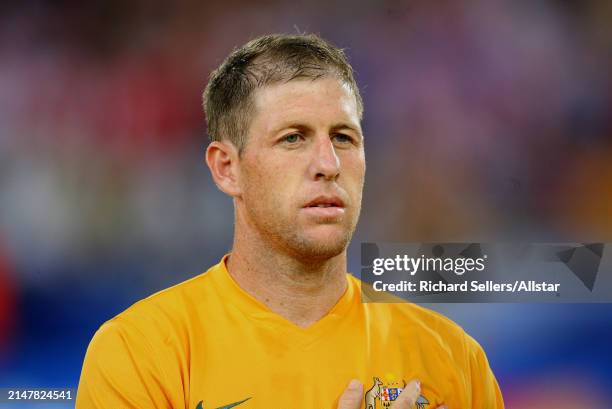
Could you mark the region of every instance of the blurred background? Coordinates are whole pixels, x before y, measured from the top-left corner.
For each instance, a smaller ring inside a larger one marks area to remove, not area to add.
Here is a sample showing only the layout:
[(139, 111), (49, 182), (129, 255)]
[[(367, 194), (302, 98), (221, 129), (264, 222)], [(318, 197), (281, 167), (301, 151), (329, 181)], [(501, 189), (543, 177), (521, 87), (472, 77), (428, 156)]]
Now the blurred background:
[[(361, 223), (350, 250), (350, 268), (358, 272), (360, 241), (458, 242), (612, 242), (612, 3), (605, 1), (337, 1), (292, 2), (227, 0), (222, 2), (116, 0), (100, 2), (49, 1), (3, 2), (0, 6), (0, 387), (76, 387), (87, 342), (102, 323), (141, 298), (200, 273), (219, 260), (232, 244), (232, 202), (216, 189), (202, 160), (207, 141), (200, 96), (209, 74), (231, 50), (255, 36), (271, 32), (316, 32), (345, 49), (356, 71), (366, 106), (364, 124), (368, 170)], [(432, 307), (453, 318), (485, 347), (509, 408), (612, 408), (612, 306), (608, 304), (561, 305), (441, 304)]]

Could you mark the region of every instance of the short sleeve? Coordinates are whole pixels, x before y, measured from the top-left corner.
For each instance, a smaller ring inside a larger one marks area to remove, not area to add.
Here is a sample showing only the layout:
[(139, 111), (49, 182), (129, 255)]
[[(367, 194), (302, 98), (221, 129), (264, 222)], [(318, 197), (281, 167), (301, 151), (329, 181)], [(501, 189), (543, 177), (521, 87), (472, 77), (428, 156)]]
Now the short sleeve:
[(466, 334), (466, 343), (470, 373), (472, 396), (472, 409), (504, 409), (504, 404), (502, 395), (497, 381), (489, 365), (489, 363), (483, 348), (473, 338)]
[(145, 337), (133, 329), (129, 329), (126, 324), (114, 320), (106, 323), (98, 330), (92, 339), (87, 350), (83, 366), (76, 399), (76, 409), (128, 408), (149, 409), (158, 408), (173, 408), (172, 399), (165, 389), (164, 376)]

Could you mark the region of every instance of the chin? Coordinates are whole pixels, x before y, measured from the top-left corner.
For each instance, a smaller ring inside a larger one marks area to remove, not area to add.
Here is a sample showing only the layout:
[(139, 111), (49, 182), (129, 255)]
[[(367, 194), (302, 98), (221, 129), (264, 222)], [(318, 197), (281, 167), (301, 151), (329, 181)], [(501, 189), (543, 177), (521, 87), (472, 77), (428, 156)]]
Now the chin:
[(325, 261), (333, 258), (343, 253), (347, 246), (340, 246), (336, 244), (331, 245), (320, 243), (318, 243), (314, 245), (305, 246), (295, 249), (298, 254), (298, 258), (312, 262), (317, 261)]
[(318, 232), (307, 237), (303, 237), (295, 242), (293, 247), (294, 251), (302, 257), (311, 260), (326, 260), (337, 256), (343, 253), (347, 248), (350, 238), (350, 233), (346, 231), (340, 231), (336, 229), (332, 232)]

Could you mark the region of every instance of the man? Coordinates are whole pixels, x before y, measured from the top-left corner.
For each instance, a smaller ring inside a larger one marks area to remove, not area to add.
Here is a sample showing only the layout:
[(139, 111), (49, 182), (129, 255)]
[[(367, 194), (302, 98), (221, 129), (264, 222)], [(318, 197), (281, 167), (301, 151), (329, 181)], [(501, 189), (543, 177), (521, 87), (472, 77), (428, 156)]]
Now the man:
[(380, 304), (360, 302), (361, 282), (346, 272), (346, 249), (359, 217), (365, 170), (364, 143), (361, 127), (362, 101), (350, 67), (343, 52), (315, 35), (269, 35), (254, 40), (234, 51), (212, 75), (203, 97), (211, 141), (205, 157), (217, 187), (233, 198), (235, 213), (233, 250), (206, 273), (142, 300), (102, 326), (92, 340), (85, 358), (77, 399), (77, 408), (248, 408), (431, 409), (504, 408), (500, 392), (481, 347), (450, 320), (413, 304)]

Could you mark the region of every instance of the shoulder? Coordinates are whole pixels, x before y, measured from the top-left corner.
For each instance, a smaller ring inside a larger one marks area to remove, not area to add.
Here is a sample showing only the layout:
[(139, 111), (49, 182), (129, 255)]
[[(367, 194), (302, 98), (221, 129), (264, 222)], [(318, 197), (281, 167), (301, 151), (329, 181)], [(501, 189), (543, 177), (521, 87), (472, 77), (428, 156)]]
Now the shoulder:
[(77, 398), (77, 407), (124, 407), (126, 402), (137, 402), (138, 407), (158, 407), (160, 402), (168, 402), (167, 407), (184, 407), (184, 393), (182, 381), (188, 374), (189, 363), (186, 359), (191, 337), (189, 330), (193, 321), (198, 319), (197, 312), (193, 316), (197, 298), (207, 291), (208, 272), (154, 294), (137, 302), (100, 326), (89, 343), (83, 364)]
[(178, 337), (184, 339), (188, 336), (188, 330), (192, 322), (197, 319), (206, 309), (207, 304), (214, 296), (214, 291), (210, 285), (211, 277), (217, 266), (213, 266), (207, 271), (180, 283), (157, 292), (135, 303), (103, 324), (98, 331), (101, 335), (110, 332), (126, 334), (145, 339), (151, 344), (162, 343), (167, 344), (172, 342), (172, 338)]

